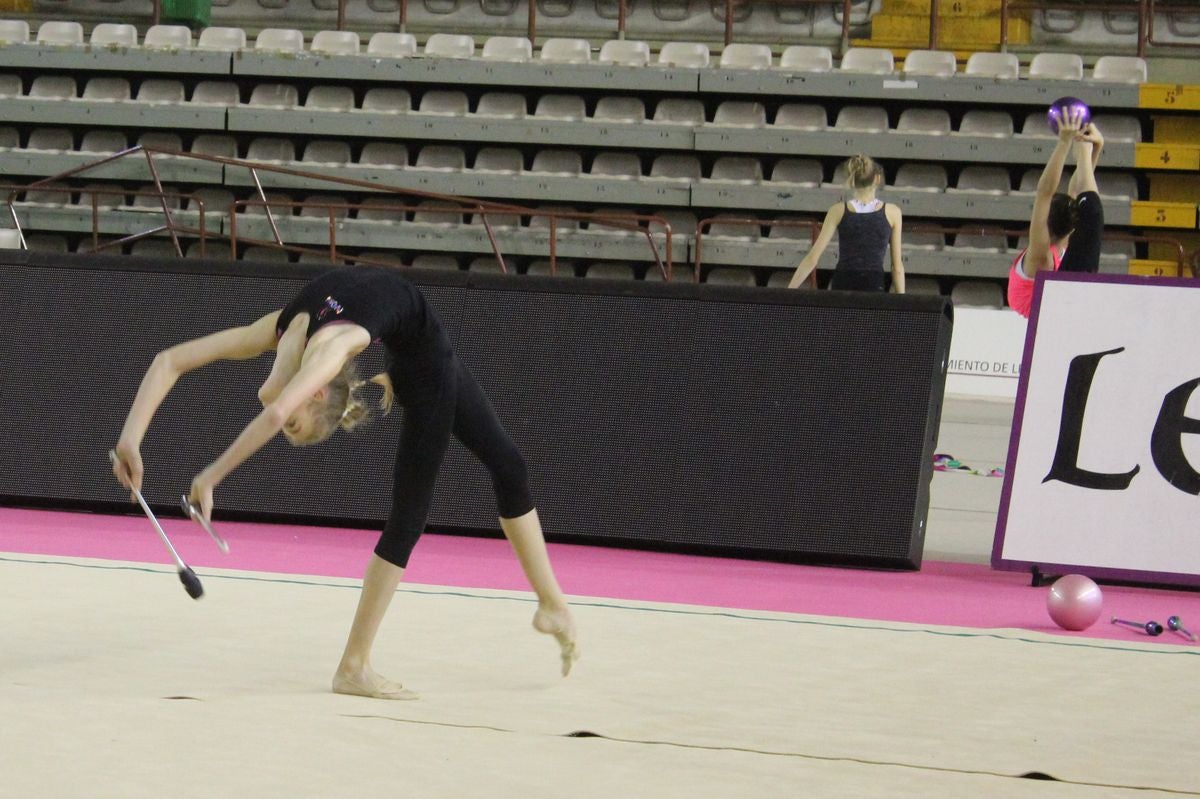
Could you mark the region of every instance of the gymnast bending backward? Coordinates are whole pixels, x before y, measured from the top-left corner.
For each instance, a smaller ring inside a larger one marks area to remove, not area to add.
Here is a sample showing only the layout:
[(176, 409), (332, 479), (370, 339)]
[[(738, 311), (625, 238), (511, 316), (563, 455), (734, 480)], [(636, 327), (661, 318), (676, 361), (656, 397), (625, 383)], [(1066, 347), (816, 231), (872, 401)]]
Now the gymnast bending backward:
[(361, 397), (363, 386), (353, 359), (373, 342), (384, 345), (387, 369), (370, 379), (385, 390), (381, 406), (385, 413), (395, 400), (406, 409), (394, 469), (393, 502), (389, 517), (365, 572), (360, 599), (332, 687), (335, 692), (386, 699), (414, 699), (417, 694), (375, 673), (370, 657), (375, 637), (427, 518), (440, 465), (452, 434), (486, 466), (492, 479), (502, 529), (538, 599), (533, 628), (555, 638), (560, 648), (562, 674), (566, 677), (578, 655), (574, 620), (550, 563), (539, 518), (532, 501), (525, 462), (475, 379), (455, 355), (441, 324), (417, 287), (392, 268), (353, 267), (334, 270), (312, 280), (285, 306), (245, 326), (233, 327), (158, 352), (141, 383), (115, 448), (114, 474), (124, 487), (140, 489), (144, 473), (139, 448), (154, 413), (181, 375), (220, 359), (245, 360), (275, 349), (274, 365), (258, 393), (263, 409), (215, 461), (194, 477), (189, 497), (210, 520), (216, 485), (281, 431), (295, 445), (319, 444), (339, 428), (349, 430), (363, 423), (369, 415)]

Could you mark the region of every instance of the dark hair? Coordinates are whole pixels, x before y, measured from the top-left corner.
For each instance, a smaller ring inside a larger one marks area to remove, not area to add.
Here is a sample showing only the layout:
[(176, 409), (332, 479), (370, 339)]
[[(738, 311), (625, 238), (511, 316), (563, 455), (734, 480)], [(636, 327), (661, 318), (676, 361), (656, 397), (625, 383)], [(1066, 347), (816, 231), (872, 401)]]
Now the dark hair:
[(1051, 238), (1056, 240), (1066, 237), (1075, 229), (1077, 213), (1075, 200), (1065, 193), (1059, 192), (1052, 197), (1047, 217), (1047, 224)]

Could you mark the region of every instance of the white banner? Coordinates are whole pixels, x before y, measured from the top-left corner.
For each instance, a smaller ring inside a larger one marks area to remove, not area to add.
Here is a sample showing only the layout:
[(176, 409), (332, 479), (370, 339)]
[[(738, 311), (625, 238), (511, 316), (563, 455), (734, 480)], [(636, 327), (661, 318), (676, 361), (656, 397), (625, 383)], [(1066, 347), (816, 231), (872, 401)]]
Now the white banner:
[(1069, 571), (1153, 582), (1200, 583), (1200, 391), (1200, 352), (1195, 343), (1200, 314), (1200, 284), (1190, 281), (1103, 275), (1039, 275), (1019, 390), (992, 560), (997, 569), (1038, 569), (1059, 574)]
[(954, 309), (954, 327), (947, 370), (946, 393), (959, 394), (1011, 400), (1016, 397), (1027, 324), (1025, 319), (1012, 310), (965, 307)]

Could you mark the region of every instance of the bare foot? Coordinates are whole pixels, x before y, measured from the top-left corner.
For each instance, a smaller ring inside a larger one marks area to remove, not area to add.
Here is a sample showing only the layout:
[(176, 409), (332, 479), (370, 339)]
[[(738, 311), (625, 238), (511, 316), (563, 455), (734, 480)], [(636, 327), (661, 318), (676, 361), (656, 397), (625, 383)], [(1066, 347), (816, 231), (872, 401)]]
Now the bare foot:
[(562, 665), (562, 673), (564, 677), (568, 676), (575, 661), (581, 656), (576, 641), (576, 630), (573, 618), (569, 610), (565, 607), (560, 610), (550, 610), (541, 608), (535, 613), (532, 624), (537, 631), (546, 634), (553, 635), (560, 646)]
[(419, 698), (419, 694), (381, 676), (368, 667), (354, 672), (339, 670), (334, 676), (332, 682), (332, 690), (336, 693), (391, 700), (413, 700)]

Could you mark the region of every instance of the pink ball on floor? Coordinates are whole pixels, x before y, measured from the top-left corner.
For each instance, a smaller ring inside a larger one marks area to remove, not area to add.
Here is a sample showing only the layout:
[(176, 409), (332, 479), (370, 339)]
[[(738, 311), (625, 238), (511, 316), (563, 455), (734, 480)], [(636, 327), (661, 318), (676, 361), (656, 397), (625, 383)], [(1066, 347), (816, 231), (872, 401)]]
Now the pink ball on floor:
[(1086, 629), (1096, 622), (1102, 612), (1103, 598), (1102, 593), (1098, 585), (1086, 576), (1071, 573), (1057, 579), (1050, 588), (1047, 597), (1047, 610), (1052, 620), (1059, 626), (1067, 630), (1078, 631)]

